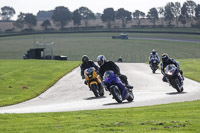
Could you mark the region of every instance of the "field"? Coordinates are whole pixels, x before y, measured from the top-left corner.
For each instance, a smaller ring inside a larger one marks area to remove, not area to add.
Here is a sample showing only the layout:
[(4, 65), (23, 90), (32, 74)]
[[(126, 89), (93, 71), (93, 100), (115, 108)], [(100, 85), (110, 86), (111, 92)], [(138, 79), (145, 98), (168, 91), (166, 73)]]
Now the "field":
[[(92, 60), (96, 61), (96, 57), (100, 54), (104, 54), (108, 60), (112, 60), (116, 61), (121, 55), (125, 62), (147, 62), (149, 54), (152, 49), (156, 49), (160, 55), (164, 52), (168, 53), (171, 57), (180, 59), (189, 58), (200, 58), (199, 52), (200, 50), (200, 43), (184, 42), (172, 41), (154, 40), (131, 39), (127, 40), (110, 39), (114, 35), (119, 35), (119, 33), (86, 33), (82, 34), (66, 34), (36, 35), (8, 37), (4, 37), (0, 38), (0, 59), (21, 59), (26, 52), (31, 48), (35, 47), (35, 41), (44, 42), (55, 42), (54, 49), (54, 55), (63, 55), (68, 56), (68, 59), (72, 61), (81, 61), (81, 56), (85, 54), (89, 56)], [(199, 35), (170, 34), (142, 34), (130, 33), (129, 37), (137, 37), (160, 38), (169, 39), (190, 40), (200, 40)], [(46, 48), (47, 53), (50, 54), (50, 48)], [(42, 38), (45, 37), (45, 39)]]

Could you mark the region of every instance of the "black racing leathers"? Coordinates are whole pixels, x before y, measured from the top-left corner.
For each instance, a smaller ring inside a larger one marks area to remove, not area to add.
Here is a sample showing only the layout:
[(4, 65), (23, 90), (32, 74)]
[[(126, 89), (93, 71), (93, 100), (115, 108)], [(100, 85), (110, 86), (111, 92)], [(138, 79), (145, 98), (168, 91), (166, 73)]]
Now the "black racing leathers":
[(120, 74), (120, 70), (118, 66), (112, 61), (105, 61), (103, 65), (102, 66), (101, 65), (99, 69), (99, 73), (102, 79), (105, 72), (105, 71), (110, 70), (111, 70), (115, 73), (113, 74), (119, 75)]
[(90, 68), (90, 67), (94, 67), (96, 70), (97, 72), (99, 69), (100, 68), (96, 65), (95, 64), (94, 62), (90, 60), (90, 61), (87, 62), (89, 63), (84, 63), (80, 65), (81, 71), (81, 75), (83, 80), (85, 78), (84, 75), (84, 70)]
[(127, 77), (126, 75), (122, 75), (120, 72), (120, 68), (112, 61), (105, 61), (105, 62), (102, 66), (101, 65), (99, 69), (99, 73), (102, 79), (103, 77), (103, 76), (105, 72), (105, 71), (110, 70), (111, 70), (115, 73), (114, 74), (118, 75), (122, 82), (126, 84), (128, 84)]

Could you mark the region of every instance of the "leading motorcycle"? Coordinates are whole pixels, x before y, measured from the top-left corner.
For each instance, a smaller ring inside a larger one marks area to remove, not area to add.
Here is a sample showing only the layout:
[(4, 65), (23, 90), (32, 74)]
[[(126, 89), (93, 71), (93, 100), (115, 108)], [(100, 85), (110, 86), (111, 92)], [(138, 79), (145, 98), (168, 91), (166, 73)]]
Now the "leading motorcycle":
[(180, 73), (178, 68), (173, 64), (170, 64), (166, 66), (165, 69), (165, 75), (168, 82), (172, 87), (176, 89), (179, 93), (183, 91), (183, 79), (181, 74)]
[(153, 73), (155, 73), (155, 72), (158, 68), (158, 63), (159, 65), (158, 59), (154, 57), (155, 58), (152, 58), (150, 62), (150, 66), (152, 70)]
[(114, 99), (119, 103), (123, 103), (121, 102), (126, 99), (126, 100), (130, 102), (133, 101), (134, 97), (134, 96), (131, 89), (126, 88), (124, 83), (122, 83), (119, 77), (115, 75), (113, 71), (109, 70), (105, 72), (103, 78), (103, 84), (108, 91), (112, 94)]
[(86, 80), (87, 85), (89, 86), (90, 90), (94, 91), (93, 92), (96, 97), (103, 96), (104, 96), (104, 91), (101, 78), (97, 73), (94, 67), (91, 67), (89, 68), (84, 71), (84, 75)]

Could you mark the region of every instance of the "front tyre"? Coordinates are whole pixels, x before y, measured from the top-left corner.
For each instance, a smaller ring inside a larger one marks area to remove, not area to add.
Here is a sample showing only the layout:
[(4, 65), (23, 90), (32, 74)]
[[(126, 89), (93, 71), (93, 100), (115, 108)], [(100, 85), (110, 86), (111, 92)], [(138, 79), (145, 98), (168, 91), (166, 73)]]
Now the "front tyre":
[(100, 96), (104, 96), (104, 89), (102, 83), (100, 83), (98, 84), (99, 88), (99, 94)]
[(122, 96), (120, 91), (118, 87), (116, 86), (114, 86), (110, 89), (112, 94), (114, 98), (118, 103), (122, 103)]
[(155, 73), (155, 71), (157, 70), (153, 69), (153, 73)]
[(96, 97), (99, 97), (98, 91), (98, 87), (97, 84), (92, 84), (91, 87), (91, 89)]
[(179, 91), (179, 93), (183, 91), (183, 86), (181, 86), (181, 84), (178, 78), (176, 78), (175, 81), (175, 87), (177, 91), (178, 93)]

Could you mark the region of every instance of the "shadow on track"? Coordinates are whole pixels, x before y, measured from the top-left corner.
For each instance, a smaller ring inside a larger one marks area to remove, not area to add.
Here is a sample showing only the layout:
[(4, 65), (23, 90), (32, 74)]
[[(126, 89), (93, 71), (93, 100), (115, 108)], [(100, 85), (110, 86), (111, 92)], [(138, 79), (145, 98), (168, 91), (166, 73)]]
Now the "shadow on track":
[(188, 92), (179, 92), (181, 93), (177, 92), (173, 92), (169, 93), (165, 93), (168, 95), (175, 95), (184, 94)]
[[(107, 103), (107, 104), (103, 104), (103, 106), (109, 106), (109, 105), (121, 105), (121, 104), (128, 104), (132, 102), (122, 102), (122, 103), (117, 103), (116, 101), (115, 103)], [(133, 102), (133, 101), (132, 101)]]
[(92, 100), (96, 99), (107, 98), (105, 96), (102, 96), (98, 97), (92, 97), (84, 98), (84, 100)]

